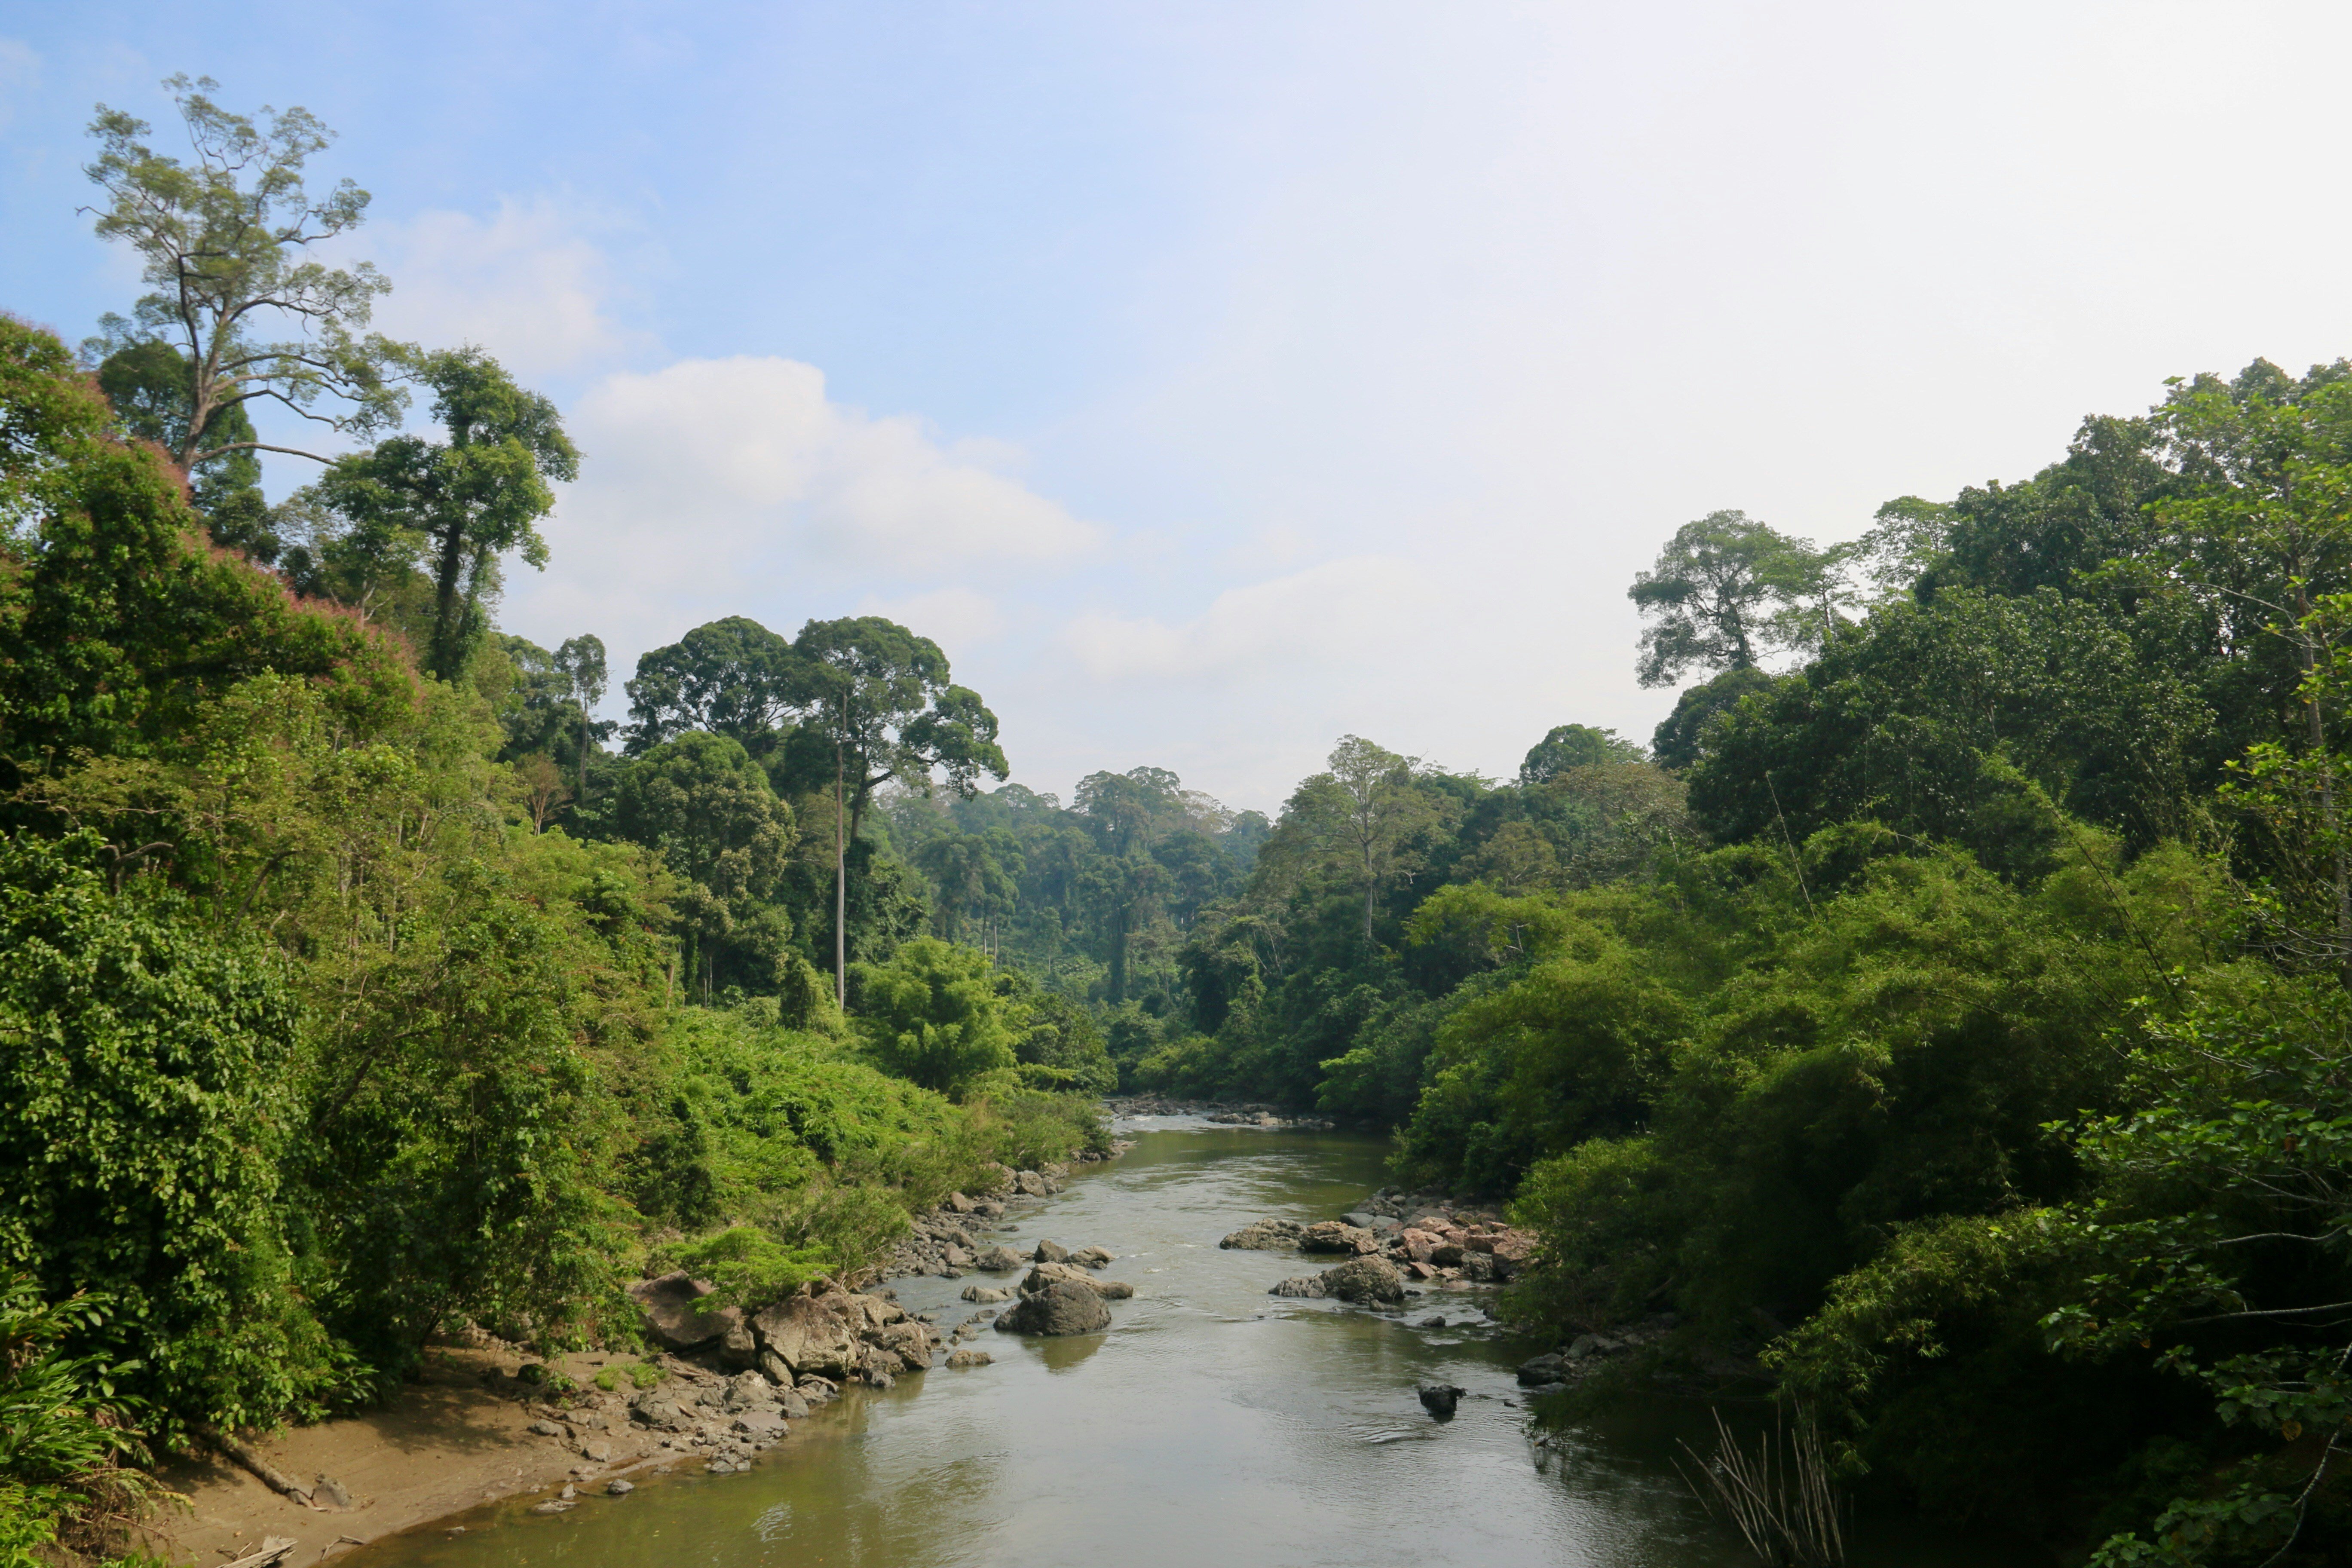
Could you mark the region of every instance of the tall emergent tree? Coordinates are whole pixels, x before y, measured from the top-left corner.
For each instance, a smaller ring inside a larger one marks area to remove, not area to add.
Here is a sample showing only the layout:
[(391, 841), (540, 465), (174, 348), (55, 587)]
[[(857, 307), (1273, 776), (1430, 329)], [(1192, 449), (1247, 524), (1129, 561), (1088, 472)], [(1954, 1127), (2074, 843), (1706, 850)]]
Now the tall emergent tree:
[(1640, 573), (1627, 593), (1651, 624), (1642, 633), (1637, 671), (1641, 685), (1652, 687), (1675, 683), (1694, 665), (1713, 671), (1752, 668), (1779, 645), (1804, 646), (1819, 641), (1812, 629), (1816, 615), (1832, 615), (1830, 562), (1822, 553), (1735, 510), (1722, 510), (1684, 525), (1663, 549), (1653, 569)]
[(553, 654), (556, 668), (570, 683), (572, 699), (579, 707), (580, 738), (576, 798), (584, 805), (588, 797), (588, 759), (595, 726), (592, 717), (594, 708), (603, 699), (608, 685), (606, 650), (600, 638), (590, 633), (565, 640)]
[(806, 623), (792, 647), (798, 661), (803, 725), (831, 746), (835, 761), (836, 904), (835, 924), (836, 1000), (846, 1005), (846, 853), (877, 787), (892, 780), (928, 792), (937, 769), (951, 790), (968, 799), (982, 771), (1002, 781), (1009, 769), (997, 740), (998, 721), (974, 691), (951, 684), (949, 662), (937, 645), (887, 619), (870, 616)]
[(632, 704), (628, 750), (635, 755), (676, 735), (698, 730), (731, 736), (756, 755), (765, 754), (778, 730), (806, 698), (797, 656), (789, 641), (747, 616), (730, 616), (693, 628), (677, 643), (644, 653), (625, 689)]
[(404, 434), (334, 462), (315, 489), (326, 504), (353, 521), (414, 542), (434, 584), (434, 606), (424, 666), (443, 680), (458, 680), (487, 626), (486, 605), (498, 590), (499, 554), (516, 549), (533, 567), (544, 567), (548, 550), (535, 525), (554, 505), (548, 480), (575, 479), (579, 458), (551, 400), (520, 387), (485, 352), (469, 347), (421, 357), (418, 377), (435, 390), (434, 416), (446, 426), (446, 444)]
[(1298, 846), (1357, 885), (1362, 899), (1364, 937), (1368, 947), (1375, 942), (1375, 915), (1379, 890), (1414, 870), (1421, 862), (1417, 840), (1446, 824), (1456, 806), (1452, 797), (1421, 787), (1421, 759), (1402, 756), (1355, 735), (1343, 736), (1328, 760), (1329, 770), (1303, 781), (1284, 810), (1284, 827), (1296, 835)]
[[(310, 258), (310, 248), (360, 225), (370, 197), (346, 178), (318, 201), (305, 190), (303, 166), (333, 139), (328, 129), (299, 107), (247, 118), (215, 103), (217, 82), (176, 76), (168, 79), (195, 156), (185, 163), (148, 145), (149, 124), (101, 104), (90, 127), (101, 152), (85, 172), (105, 193), (104, 205), (92, 210), (100, 237), (128, 242), (140, 255), (150, 292), (137, 300), (131, 318), (109, 317), (92, 347), (110, 354), (138, 342), (156, 342), (173, 351), (186, 390), (174, 403), (172, 457), (187, 472), (231, 453), (268, 450), (327, 460), (314, 453), (261, 443), (238, 413), (254, 401), (268, 399), (341, 435), (366, 437), (395, 426), (407, 396), (396, 377), (410, 352), (379, 335), (363, 333), (375, 300), (390, 284), (369, 263), (340, 269)], [(289, 335), (265, 337), (266, 325)]]

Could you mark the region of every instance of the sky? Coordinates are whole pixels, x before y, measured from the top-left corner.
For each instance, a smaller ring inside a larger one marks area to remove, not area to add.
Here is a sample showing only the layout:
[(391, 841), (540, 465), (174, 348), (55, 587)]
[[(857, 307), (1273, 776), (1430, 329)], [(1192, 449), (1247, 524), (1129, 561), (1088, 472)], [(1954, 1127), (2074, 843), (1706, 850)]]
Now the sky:
[[(140, 292), (134, 262), (89, 231), (87, 122), (100, 101), (178, 133), (164, 76), (213, 76), (229, 107), (303, 105), (340, 133), (312, 170), (371, 192), (370, 219), (345, 248), (394, 279), (376, 324), (431, 347), (474, 342), (560, 404), (585, 459), (546, 526), (550, 565), (512, 569), (503, 624), (545, 646), (595, 632), (617, 675), (702, 621), (745, 614), (789, 636), (806, 619), (881, 613), (934, 639), (1000, 717), (1014, 780), (1063, 796), (1087, 772), (1160, 765), (1235, 806), (1270, 810), (1348, 732), (1450, 768), (1505, 777), (1551, 725), (1590, 722), (1644, 741), (1675, 694), (1636, 685), (1631, 580), (1682, 522), (1728, 507), (1822, 542), (1858, 535), (1883, 500), (2027, 477), (2059, 456), (2083, 416), (2145, 409), (2171, 376), (2352, 354), (2339, 77), (2352, 52), (2352, 6), (2291, 3), (1418, 3), (903, 4), (251, 1), (192, 27), (185, 8), (112, 0), (0, 0), (0, 307), (79, 339)], [(266, 481), (282, 496), (315, 470), (273, 458)]]

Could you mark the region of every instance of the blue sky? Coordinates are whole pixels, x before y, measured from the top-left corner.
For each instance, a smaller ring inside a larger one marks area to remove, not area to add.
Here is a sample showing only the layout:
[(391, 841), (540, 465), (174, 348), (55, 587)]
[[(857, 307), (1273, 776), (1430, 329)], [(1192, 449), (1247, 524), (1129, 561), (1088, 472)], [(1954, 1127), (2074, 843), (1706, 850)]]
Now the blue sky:
[(302, 103), (341, 133), (317, 167), (374, 194), (354, 247), (394, 279), (383, 325), (426, 342), (479, 342), (564, 404), (588, 460), (551, 525), (551, 568), (516, 572), (505, 619), (539, 641), (597, 631), (621, 664), (714, 616), (746, 613), (788, 633), (811, 616), (890, 612), (936, 638), (1003, 717), (1017, 779), (1059, 792), (1093, 768), (1163, 764), (1234, 804), (1271, 808), (1345, 731), (1454, 766), (1505, 774), (1548, 726), (1574, 719), (1645, 737), (1674, 695), (1635, 687), (1627, 582), (1681, 521), (1727, 506), (1822, 540), (1853, 536), (1884, 499), (2024, 476), (2056, 456), (2082, 415), (2145, 407), (2167, 376), (2271, 357), (2295, 368), (2352, 351), (2337, 100), (2352, 14), (2336, 5), (248, 5), (193, 27), (184, 7), (0, 1), (0, 305), (77, 337), (136, 294), (135, 271), (88, 232), (85, 125), (98, 100), (172, 127), (163, 76), (211, 74), (231, 106)]

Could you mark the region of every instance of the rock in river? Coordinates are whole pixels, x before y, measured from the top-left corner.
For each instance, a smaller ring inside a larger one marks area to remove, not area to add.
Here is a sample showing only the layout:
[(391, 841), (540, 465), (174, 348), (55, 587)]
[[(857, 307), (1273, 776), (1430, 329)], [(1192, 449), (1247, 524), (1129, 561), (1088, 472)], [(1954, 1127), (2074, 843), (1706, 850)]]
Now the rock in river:
[(1128, 1281), (1095, 1279), (1080, 1268), (1070, 1264), (1039, 1263), (1020, 1285), (1021, 1294), (1031, 1295), (1057, 1281), (1067, 1281), (1092, 1290), (1107, 1300), (1124, 1300), (1134, 1296), (1134, 1287)]
[(1282, 1280), (1269, 1289), (1268, 1294), (1282, 1297), (1306, 1299), (1320, 1299), (1327, 1294), (1322, 1275), (1308, 1275)]
[(1297, 1244), (1301, 1250), (1313, 1253), (1366, 1254), (1377, 1251), (1381, 1244), (1374, 1233), (1337, 1220), (1329, 1220), (1307, 1226), (1299, 1235)]
[(961, 1298), (969, 1302), (983, 1305), (1002, 1302), (1012, 1299), (1015, 1292), (1008, 1289), (977, 1285), (965, 1287)]
[(1297, 1247), (1302, 1227), (1297, 1222), (1278, 1219), (1259, 1219), (1225, 1237), (1219, 1244), (1221, 1247), (1234, 1249), (1273, 1250)]
[(1067, 1279), (1056, 1279), (1004, 1312), (995, 1325), (1000, 1331), (1050, 1335), (1067, 1335), (1097, 1332), (1109, 1327), (1110, 1316), (1101, 1296), (1087, 1285)]
[(1024, 1260), (1012, 1249), (1000, 1244), (981, 1250), (973, 1258), (971, 1267), (983, 1271), (999, 1272), (1009, 1271), (1020, 1268)]
[(1401, 1303), (1403, 1299), (1403, 1280), (1395, 1268), (1381, 1258), (1360, 1257), (1327, 1271), (1321, 1276), (1325, 1293), (1354, 1303)]
[(1421, 1403), (1439, 1421), (1450, 1419), (1454, 1414), (1458, 1401), (1468, 1392), (1459, 1386), (1433, 1382), (1423, 1382), (1418, 1385), (1418, 1394)]

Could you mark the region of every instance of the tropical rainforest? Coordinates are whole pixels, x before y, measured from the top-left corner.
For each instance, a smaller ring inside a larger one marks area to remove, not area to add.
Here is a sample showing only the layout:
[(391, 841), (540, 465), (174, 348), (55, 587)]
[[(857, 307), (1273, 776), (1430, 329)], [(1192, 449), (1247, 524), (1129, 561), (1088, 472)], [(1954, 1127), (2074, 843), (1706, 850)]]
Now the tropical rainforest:
[[(1103, 1147), (1099, 1097), (1115, 1089), (1278, 1104), (1391, 1134), (1401, 1183), (1505, 1202), (1542, 1244), (1507, 1310), (1551, 1334), (1668, 1320), (1672, 1336), (1577, 1401), (1639, 1381), (1769, 1395), (1819, 1431), (1850, 1485), (1954, 1516), (1999, 1519), (2092, 1563), (2341, 1563), (2352, 1545), (2342, 1454), (2352, 1415), (2352, 363), (2183, 376), (2143, 415), (2092, 417), (2037, 475), (1883, 507), (1861, 540), (1823, 549), (1732, 510), (1685, 525), (1634, 583), (1640, 679), (1680, 695), (1646, 740), (1565, 721), (1533, 741), (1514, 777), (1460, 773), (1349, 734), (1269, 820), (1148, 766), (1087, 775), (1065, 800), (1013, 783), (992, 711), (919, 632), (879, 618), (704, 624), (614, 679), (592, 630), (544, 649), (499, 626), (503, 574), (549, 560), (539, 526), (582, 463), (556, 407), (478, 350), (395, 343), (367, 330), (383, 277), (314, 260), (308, 244), (361, 223), (365, 193), (303, 185), (325, 131), (299, 110), (246, 118), (179, 80), (190, 156), (117, 112), (95, 121), (98, 232), (136, 253), (152, 290), (83, 343), (0, 317), (0, 1563), (101, 1540), (163, 1450), (380, 1398), (454, 1325), (551, 1349), (633, 1334), (620, 1285), (653, 1263), (703, 1268), (750, 1290), (857, 1268), (979, 1168)], [(259, 411), (334, 436), (317, 455), (259, 438)], [(262, 452), (310, 460), (287, 500), (261, 493)]]

